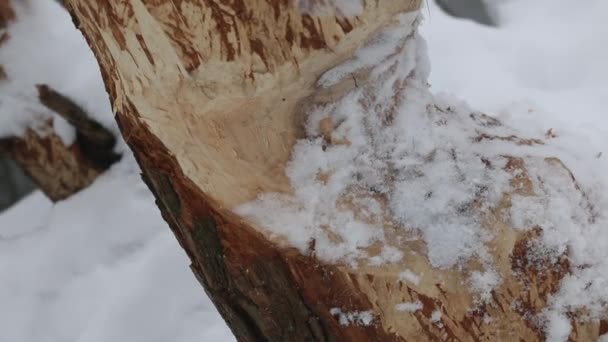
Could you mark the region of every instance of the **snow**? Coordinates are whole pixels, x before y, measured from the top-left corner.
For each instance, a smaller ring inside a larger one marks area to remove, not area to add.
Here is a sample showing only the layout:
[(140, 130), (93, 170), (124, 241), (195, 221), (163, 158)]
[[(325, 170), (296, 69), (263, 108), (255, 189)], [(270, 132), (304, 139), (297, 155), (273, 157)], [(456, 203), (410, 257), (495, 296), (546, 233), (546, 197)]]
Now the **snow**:
[(569, 319), (565, 315), (556, 312), (552, 312), (548, 317), (546, 330), (547, 332), (547, 341), (567, 341), (572, 330)]
[(75, 137), (74, 130), (53, 113), (37, 101), (38, 94), (35, 85), (40, 84), (47, 84), (53, 89), (72, 99), (94, 118), (112, 131), (118, 134), (118, 129), (112, 117), (110, 104), (104, 87), (96, 60), (79, 31), (75, 28), (69, 15), (56, 1), (43, 0), (15, 1), (14, 5), (18, 19), (8, 27), (9, 38), (0, 49), (0, 62), (7, 75), (7, 80), (0, 81), (0, 137), (19, 136), (29, 127), (38, 130), (43, 127), (45, 120), (52, 119), (54, 128), (58, 128), (57, 132), (64, 142), (72, 143)]
[[(296, 187), (295, 197), (269, 193), (240, 210), (273, 235), (283, 237), (304, 253), (314, 238), (317, 257), (330, 262), (345, 261), (352, 265), (397, 263), (408, 256), (390, 243), (381, 225), (388, 210), (394, 214), (394, 224), (427, 243), (430, 263), (439, 268), (452, 268), (471, 258), (480, 258), (484, 269), (470, 275), (469, 284), (483, 302), (500, 281), (484, 248), (492, 236), (483, 233), (478, 219), (461, 211), (477, 191), (484, 188), (485, 204), (497, 203), (499, 190), (507, 187), (511, 174), (501, 171), (507, 161), (496, 156), (506, 152), (527, 157), (533, 172), (547, 181), (532, 184), (539, 197), (514, 195), (510, 219), (515, 229), (526, 230), (538, 224), (546, 230), (538, 253), (558, 254), (568, 248), (573, 268), (542, 317), (550, 341), (566, 341), (571, 329), (567, 314), (577, 308), (586, 308), (591, 319), (605, 314), (608, 295), (607, 173), (608, 88), (608, 27), (605, 23), (608, 1), (589, 0), (582, 4), (566, 0), (495, 0), (500, 27), (492, 28), (444, 16), (432, 1), (419, 38), (408, 29), (415, 17), (403, 16), (401, 27), (383, 33), (360, 50), (356, 58), (325, 74), (319, 85), (327, 88), (349, 75), (377, 65), (369, 74), (370, 83), (384, 87), (381, 95), (391, 93), (391, 85), (398, 79), (408, 91), (401, 102), (387, 96), (371, 98), (364, 87), (335, 105), (320, 107), (310, 115), (307, 128), (310, 139), (299, 141), (287, 173)], [(81, 194), (54, 205), (36, 192), (0, 215), (0, 341), (227, 341), (235, 339), (187, 267), (188, 259), (161, 218), (152, 197), (140, 180), (138, 167), (128, 155)], [(98, 120), (117, 132), (95, 60), (67, 14), (54, 1), (32, 0), (29, 6), (17, 8), (20, 21), (9, 29), (12, 37), (0, 50), (0, 60), (11, 80), (0, 84), (0, 136), (21, 134), (25, 127), (37, 127), (43, 119), (54, 117), (54, 125), (66, 143), (73, 140), (73, 131), (36, 102), (35, 83), (45, 83), (74, 99)], [(517, 132), (522, 137), (540, 139), (546, 145), (533, 147), (488, 140), (473, 146), (468, 139), (480, 130), (503, 138)], [(374, 312), (330, 310), (343, 325), (373, 325)], [(571, 176), (558, 166), (547, 168), (539, 155), (557, 154), (573, 173), (582, 192), (562, 181)], [(393, 118), (393, 127), (384, 127), (381, 120), (393, 105), (400, 107)], [(416, 284), (422, 276), (403, 269), (400, 279)], [(404, 170), (387, 190), (385, 179), (395, 169)], [(398, 304), (395, 309), (414, 310), (417, 302)], [(408, 46), (397, 54), (389, 49), (397, 42)], [(488, 172), (479, 157), (499, 166)], [(367, 249), (381, 243), (385, 247), (371, 255)], [(432, 322), (440, 322), (441, 311), (432, 313)], [(343, 11), (358, 11), (355, 1)], [(593, 210), (581, 210), (587, 202), (593, 203)], [(268, 210), (280, 214), (255, 216)], [(427, 75), (432, 92), (425, 91)], [(432, 67), (425, 57), (427, 45)], [(425, 161), (432, 156), (433, 166)]]
[(442, 314), (440, 310), (436, 310), (432, 312), (431, 317), (431, 322), (435, 323), (439, 323), (441, 322)]
[(0, 302), (2, 306), (0, 313), (0, 341), (68, 341), (91, 342), (118, 341), (226, 341), (234, 339), (227, 327), (188, 268), (188, 259), (160, 216), (150, 193), (140, 179), (139, 170), (132, 158), (126, 158), (97, 180), (93, 185), (67, 200), (54, 205), (36, 192), (0, 216)]
[(422, 309), (423, 307), (422, 303), (418, 301), (414, 302), (410, 302), (400, 303), (395, 306), (395, 310), (402, 312), (413, 313)]
[(411, 283), (415, 285), (418, 285), (420, 281), (420, 276), (412, 272), (411, 270), (407, 269), (406, 270), (400, 273), (400, 280), (406, 281)]
[(470, 285), (473, 290), (478, 294), (478, 300), (484, 303), (488, 303), (492, 298), (492, 291), (496, 286), (500, 284), (501, 279), (499, 274), (492, 270), (489, 270), (484, 272), (474, 271), (470, 278)]
[(53, 131), (59, 136), (62, 141), (63, 145), (70, 146), (76, 139), (76, 131), (72, 125), (60, 116), (56, 115), (53, 118)]
[(373, 312), (369, 311), (344, 311), (340, 308), (333, 308), (329, 311), (331, 315), (337, 317), (341, 325), (346, 326), (354, 325), (361, 326), (370, 326), (374, 320), (374, 316)]

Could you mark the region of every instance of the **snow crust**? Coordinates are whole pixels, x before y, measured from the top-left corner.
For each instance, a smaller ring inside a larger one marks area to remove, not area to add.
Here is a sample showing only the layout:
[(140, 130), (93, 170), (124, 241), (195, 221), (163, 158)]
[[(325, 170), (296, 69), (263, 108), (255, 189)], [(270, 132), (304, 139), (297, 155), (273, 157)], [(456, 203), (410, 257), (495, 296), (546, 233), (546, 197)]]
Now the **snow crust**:
[(432, 312), (431, 318), (431, 322), (435, 323), (439, 323), (441, 322), (442, 314), (440, 310), (436, 310)]
[(396, 305), (395, 308), (398, 311), (410, 313), (413, 313), (422, 309), (423, 307), (422, 303), (418, 301), (414, 302), (410, 302), (402, 303)]

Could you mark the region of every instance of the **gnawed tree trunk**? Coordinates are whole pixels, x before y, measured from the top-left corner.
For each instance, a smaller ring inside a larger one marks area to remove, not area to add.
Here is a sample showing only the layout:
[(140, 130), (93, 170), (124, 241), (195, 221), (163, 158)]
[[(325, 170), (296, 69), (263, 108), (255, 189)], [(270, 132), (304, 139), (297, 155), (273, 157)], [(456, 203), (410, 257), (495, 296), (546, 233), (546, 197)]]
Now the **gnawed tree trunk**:
[[(367, 0), (357, 16), (336, 11), (331, 2), (276, 0), (195, 1), (69, 0), (67, 5), (98, 58), (123, 135), (137, 157), (145, 179), (154, 194), (163, 215), (192, 261), (192, 270), (240, 341), (358, 341), (445, 340), (474, 341), (543, 340), (544, 332), (534, 321), (571, 267), (566, 256), (529, 263), (528, 246), (542, 235), (542, 230), (515, 231), (501, 213), (511, 206), (511, 196), (533, 196), (526, 158), (504, 156), (514, 191), (504, 193), (501, 202), (482, 217), (485, 226), (498, 236), (489, 244), (502, 281), (481, 304), (466, 286), (472, 273), (482, 267), (473, 260), (460, 269), (442, 269), (433, 266), (426, 256), (425, 247), (405, 241), (399, 248), (419, 252), (396, 265), (350, 267), (346, 262), (325, 262), (315, 257), (313, 240), (308, 254), (287, 245), (248, 220), (235, 214), (233, 209), (266, 192), (293, 193), (284, 171), (296, 140), (304, 135), (301, 125), (310, 106), (332, 102), (361, 88), (372, 98), (377, 82), (368, 67), (351, 70), (341, 81), (327, 88), (317, 84), (320, 75), (352, 58), (359, 47), (379, 31), (404, 19), (398, 15), (419, 10), (421, 0)], [(481, 115), (466, 115), (476, 133), (471, 144), (499, 141), (518, 146), (541, 146), (543, 141), (486, 133), (501, 125), (497, 120)], [(583, 321), (573, 312), (572, 340), (590, 340), (604, 333), (604, 323)], [(555, 171), (580, 190), (567, 168), (556, 158), (541, 159), (544, 167)], [(455, 113), (448, 107), (430, 106), (427, 111), (446, 116), (435, 124), (445, 125)], [(406, 282), (399, 273), (406, 268), (425, 274), (418, 282)], [(328, 144), (349, 143), (332, 139), (332, 124), (320, 128)], [(419, 310), (399, 311), (394, 308), (404, 302), (420, 302)], [(408, 88), (402, 84), (395, 84), (395, 94)], [(490, 161), (480, 158), (487, 168), (494, 168)], [(470, 211), (478, 210), (478, 203), (471, 203)], [(407, 43), (394, 50), (409, 49)], [(361, 313), (372, 313), (369, 321)]]
[[(21, 136), (0, 137), (0, 154), (12, 159), (51, 200), (58, 201), (66, 198), (88, 186), (104, 171), (120, 158), (113, 150), (117, 139), (110, 131), (94, 120), (76, 103), (46, 85), (42, 84), (37, 86), (39, 96), (38, 101), (48, 109), (66, 120), (76, 131), (76, 141), (68, 147), (54, 130), (52, 119), (43, 117)], [(0, 48), (12, 38), (8, 29), (11, 22), (18, 19), (10, 0), (0, 0)], [(0, 82), (15, 82), (20, 76), (11, 73), (10, 65), (6, 66), (0, 65)]]

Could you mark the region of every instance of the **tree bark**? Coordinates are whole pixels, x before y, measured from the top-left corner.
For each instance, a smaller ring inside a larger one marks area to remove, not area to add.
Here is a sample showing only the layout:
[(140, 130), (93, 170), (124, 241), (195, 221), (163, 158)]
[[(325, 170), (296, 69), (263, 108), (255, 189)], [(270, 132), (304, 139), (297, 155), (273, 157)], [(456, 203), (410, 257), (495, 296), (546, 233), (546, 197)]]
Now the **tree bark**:
[[(343, 16), (325, 2), (311, 1), (333, 15), (318, 15), (300, 10), (294, 1), (275, 0), (221, 1), (68, 0), (67, 5), (99, 61), (123, 136), (133, 151), (163, 215), (190, 258), (192, 270), (236, 336), (240, 341), (383, 341), (428, 340), (491, 341), (502, 340), (543, 340), (544, 333), (532, 320), (545, 307), (569, 269), (568, 259), (546, 260), (541, 268), (526, 264), (527, 246), (543, 232), (523, 233), (510, 228), (498, 214), (486, 219), (501, 234), (494, 251), (504, 283), (492, 293), (492, 303), (476, 306), (474, 297), (463, 288), (465, 270), (434, 269), (424, 257), (414, 258), (410, 267), (425, 270), (425, 280), (416, 286), (400, 279), (400, 268), (390, 266), (353, 268), (341, 263), (328, 264), (270, 238), (245, 219), (235, 214), (231, 209), (265, 192), (292, 192), (284, 171), (296, 139), (301, 136), (301, 113), (314, 101), (329, 101), (362, 85), (365, 78), (352, 77), (327, 91), (315, 87), (320, 75), (352, 57), (359, 46), (379, 30), (395, 21), (398, 14), (418, 10), (421, 0), (366, 0), (363, 12), (356, 16)], [(573, 340), (588, 340), (603, 333), (599, 322), (579, 322), (573, 315)], [(347, 312), (374, 312), (372, 324), (343, 324), (334, 308)], [(509, 167), (521, 191), (526, 192), (526, 162), (514, 158)], [(414, 313), (395, 313), (395, 304), (418, 300), (423, 307)], [(479, 140), (509, 140), (516, 144), (535, 144), (530, 140), (480, 134)], [(547, 158), (547, 163), (565, 171), (563, 164)], [(440, 325), (432, 315), (435, 311), (441, 312)], [(506, 193), (504, 207), (510, 205)]]

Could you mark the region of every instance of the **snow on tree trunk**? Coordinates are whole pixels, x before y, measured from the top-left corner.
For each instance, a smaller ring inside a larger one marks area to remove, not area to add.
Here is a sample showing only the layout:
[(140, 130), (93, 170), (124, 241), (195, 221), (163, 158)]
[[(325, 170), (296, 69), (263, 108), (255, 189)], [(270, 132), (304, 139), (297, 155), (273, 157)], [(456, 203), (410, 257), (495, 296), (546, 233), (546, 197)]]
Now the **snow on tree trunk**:
[[(91, 184), (95, 178), (120, 158), (113, 150), (116, 140), (113, 134), (93, 119), (78, 105), (70, 99), (44, 84), (38, 84), (38, 97), (28, 98), (28, 94), (36, 91), (35, 84), (29, 85), (20, 79), (29, 76), (16, 72), (13, 63), (18, 63), (11, 59), (4, 65), (5, 60), (0, 60), (0, 92), (7, 92), (0, 99), (0, 154), (14, 160), (21, 168), (51, 200), (58, 201), (68, 197)], [(20, 5), (25, 14), (32, 4), (28, 2), (14, 3), (8, 0), (0, 0), (0, 49), (18, 50), (23, 46), (27, 46), (27, 42), (17, 42), (29, 38), (22, 30), (18, 36), (12, 36), (11, 24), (19, 19), (14, 6)], [(75, 141), (66, 141), (66, 137), (71, 135), (75, 130)], [(57, 124), (56, 116), (62, 117), (63, 127)], [(44, 54), (43, 48), (39, 47), (38, 53)], [(13, 105), (21, 101), (30, 103)], [(10, 52), (2, 56), (11, 56)], [(28, 86), (32, 89), (22, 89)]]
[(432, 96), (425, 81), (428, 73), (424, 43), (417, 33), (419, 1), (295, 1), (263, 0), (206, 1), (71, 0), (66, 3), (97, 57), (124, 137), (133, 150), (164, 217), (192, 261), (191, 268), (239, 340), (305, 341), (460, 340), (540, 340), (560, 329), (547, 330), (543, 320), (560, 324), (573, 340), (590, 340), (605, 332), (606, 323), (585, 319), (587, 312), (573, 308), (568, 314), (552, 310), (550, 300), (574, 266), (569, 262), (569, 251), (551, 243), (542, 225), (556, 217), (553, 199), (563, 195), (577, 223), (594, 221), (594, 207), (567, 167), (544, 144), (548, 137), (523, 137), (497, 120), (477, 112), (456, 101)]

